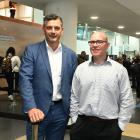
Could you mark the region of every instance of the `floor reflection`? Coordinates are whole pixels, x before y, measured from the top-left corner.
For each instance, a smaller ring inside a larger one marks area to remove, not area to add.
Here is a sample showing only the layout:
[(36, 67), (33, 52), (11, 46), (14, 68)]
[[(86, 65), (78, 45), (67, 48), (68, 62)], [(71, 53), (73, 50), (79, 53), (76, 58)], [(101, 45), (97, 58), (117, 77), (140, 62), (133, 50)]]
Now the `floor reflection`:
[[(0, 91), (0, 130), (1, 134), (0, 136), (0, 140), (25, 140), (25, 130), (26, 122), (21, 118), (22, 112), (22, 101), (18, 93), (15, 93), (15, 98), (14, 102), (12, 102), (8, 100), (8, 96), (6, 91)], [(136, 99), (136, 94), (134, 89), (133, 92), (133, 93), (136, 104), (136, 107), (132, 117), (129, 125), (127, 129), (123, 135), (122, 140), (140, 140), (140, 132), (139, 134), (140, 128), (140, 99)], [(67, 129), (64, 140), (70, 140), (69, 135), (69, 129)]]

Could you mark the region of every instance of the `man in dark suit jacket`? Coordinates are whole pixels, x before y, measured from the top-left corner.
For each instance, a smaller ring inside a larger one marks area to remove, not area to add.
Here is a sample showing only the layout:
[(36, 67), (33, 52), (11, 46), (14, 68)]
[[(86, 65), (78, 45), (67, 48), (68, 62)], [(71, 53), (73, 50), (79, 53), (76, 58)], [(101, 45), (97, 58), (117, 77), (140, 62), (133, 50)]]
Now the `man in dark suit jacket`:
[[(45, 40), (29, 46), (26, 49), (22, 58), (22, 62), (21, 62), (19, 83), (20, 87), (20, 92), (23, 98), (23, 102), (24, 112), (28, 114), (31, 122), (39, 122), (39, 140), (63, 140), (64, 138), (65, 130), (67, 125), (69, 113), (69, 106), (71, 90), (72, 77), (77, 65), (77, 58), (75, 53), (60, 42), (60, 38), (63, 32), (63, 23), (62, 18), (54, 14), (44, 16), (43, 30), (45, 35)], [(32, 123), (28, 122), (27, 127), (27, 139), (30, 140), (31, 138), (31, 124)]]

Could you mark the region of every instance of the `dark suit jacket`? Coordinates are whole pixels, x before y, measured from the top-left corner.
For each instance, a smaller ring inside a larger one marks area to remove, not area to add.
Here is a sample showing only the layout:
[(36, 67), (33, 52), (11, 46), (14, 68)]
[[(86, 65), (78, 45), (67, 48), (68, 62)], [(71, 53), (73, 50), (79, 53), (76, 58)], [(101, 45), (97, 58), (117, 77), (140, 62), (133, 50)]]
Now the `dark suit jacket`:
[[(23, 101), (23, 106), (24, 112), (26, 112), (30, 109), (32, 108), (36, 108), (40, 109), (46, 114), (48, 112), (52, 98), (53, 89), (52, 80), (51, 70), (49, 61), (48, 56), (47, 49), (45, 41), (44, 41), (26, 47), (26, 49), (22, 58), (22, 61), (19, 74), (19, 78), (20, 94), (22, 95)], [(62, 69), (61, 74), (62, 78), (61, 83), (61, 89), (60, 93), (62, 94), (62, 98), (64, 109), (67, 115), (69, 112), (69, 104), (70, 100), (71, 88), (72, 78), (77, 65), (77, 58), (74, 52), (70, 49), (66, 47), (62, 44)]]

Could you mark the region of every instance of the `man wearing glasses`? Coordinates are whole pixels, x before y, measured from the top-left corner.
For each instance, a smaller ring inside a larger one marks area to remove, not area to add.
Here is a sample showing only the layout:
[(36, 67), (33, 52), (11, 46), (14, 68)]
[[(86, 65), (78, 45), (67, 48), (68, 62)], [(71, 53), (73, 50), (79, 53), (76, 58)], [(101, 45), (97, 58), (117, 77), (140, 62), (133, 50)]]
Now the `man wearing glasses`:
[(107, 50), (109, 46), (108, 40), (106, 34), (103, 32), (94, 32), (91, 36), (89, 43), (90, 49), (92, 56), (92, 60), (87, 61), (78, 66), (76, 70), (73, 78), (72, 87), (71, 101), (70, 106), (70, 114), (73, 124), (71, 129), (70, 136), (71, 140), (121, 140), (121, 135), (125, 128), (131, 117), (134, 104), (133, 97), (130, 85), (128, 74), (126, 69), (122, 65), (115, 61), (110, 59), (107, 55)]

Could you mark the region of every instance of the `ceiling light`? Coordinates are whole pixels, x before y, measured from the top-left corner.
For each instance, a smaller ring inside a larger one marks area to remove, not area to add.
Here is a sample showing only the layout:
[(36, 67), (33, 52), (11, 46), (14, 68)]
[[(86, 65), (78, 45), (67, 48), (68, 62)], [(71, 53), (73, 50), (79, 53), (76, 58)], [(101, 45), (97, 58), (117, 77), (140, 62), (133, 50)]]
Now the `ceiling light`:
[(118, 29), (124, 29), (124, 26), (120, 25), (119, 27), (118, 25)]
[(136, 32), (136, 35), (140, 35), (140, 32)]
[(94, 16), (89, 17), (94, 20), (98, 19), (100, 17)]

